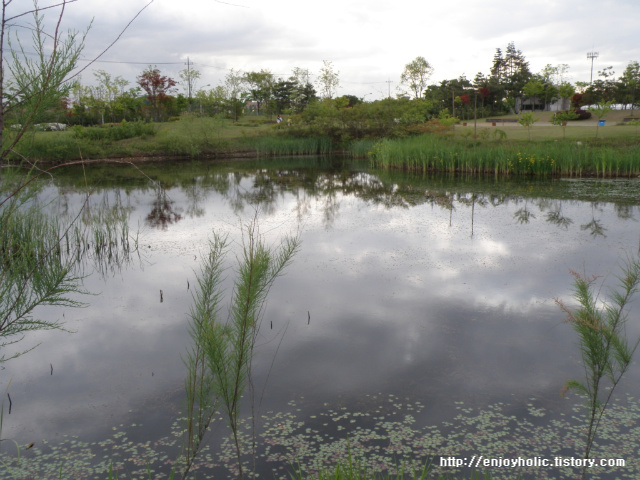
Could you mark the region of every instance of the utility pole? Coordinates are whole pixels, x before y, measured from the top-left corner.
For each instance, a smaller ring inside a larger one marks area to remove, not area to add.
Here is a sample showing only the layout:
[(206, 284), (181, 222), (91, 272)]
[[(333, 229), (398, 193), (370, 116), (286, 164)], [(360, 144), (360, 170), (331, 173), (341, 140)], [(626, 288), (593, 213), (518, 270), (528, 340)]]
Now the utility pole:
[(592, 83), (593, 69), (593, 65), (594, 59), (598, 58), (599, 54), (598, 52), (588, 52), (587, 54), (587, 58), (590, 59), (591, 59), (591, 69), (590, 84)]
[(188, 56), (187, 61), (187, 68), (188, 88), (188, 96), (189, 100), (191, 100), (192, 94), (191, 75), (190, 72), (190, 60)]
[(389, 78), (385, 83), (389, 84), (388, 85), (388, 99), (390, 99), (390, 87), (391, 83), (393, 83)]
[(190, 113), (191, 109), (192, 87), (191, 83), (192, 83), (190, 71), (190, 60), (188, 56), (187, 58), (187, 74), (186, 78), (187, 78), (188, 100), (188, 110)]

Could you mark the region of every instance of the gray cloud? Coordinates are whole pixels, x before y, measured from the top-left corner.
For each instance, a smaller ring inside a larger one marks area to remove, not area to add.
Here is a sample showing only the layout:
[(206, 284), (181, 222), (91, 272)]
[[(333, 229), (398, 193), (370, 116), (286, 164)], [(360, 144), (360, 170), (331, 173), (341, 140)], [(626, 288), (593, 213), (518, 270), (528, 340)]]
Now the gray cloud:
[[(464, 75), (472, 79), (478, 71), (488, 75), (496, 48), (504, 49), (511, 40), (522, 51), (535, 73), (548, 64), (569, 63), (571, 81), (588, 80), (591, 66), (585, 55), (589, 50), (601, 53), (594, 65), (594, 72), (611, 64), (619, 75), (631, 60), (640, 60), (640, 46), (631, 40), (637, 35), (636, 19), (640, 17), (640, 4), (633, 1), (614, 0), (556, 1), (552, 0), (511, 2), (504, 0), (481, 2), (463, 0), (455, 3), (421, 4), (404, 1), (391, 3), (380, 0), (325, 1), (321, 4), (309, 4), (288, 0), (221, 2), (206, 0), (155, 0), (135, 21), (103, 59), (112, 62), (140, 62), (137, 66), (126, 63), (99, 63), (90, 69), (103, 69), (134, 82), (137, 74), (148, 64), (157, 64), (165, 73), (176, 76), (188, 57), (201, 71), (206, 83), (216, 84), (223, 79), (226, 69), (257, 70), (264, 68), (286, 76), (295, 67), (307, 68), (316, 74), (325, 58), (340, 72), (343, 93), (366, 94), (377, 84), (376, 96), (386, 95), (386, 80), (391, 80), (395, 89), (404, 65), (420, 54), (434, 66), (433, 82)], [(94, 18), (85, 53), (88, 58), (94, 56), (112, 42), (139, 10), (147, 4), (146, 0), (82, 0), (68, 6), (64, 25), (81, 30)], [(82, 80), (90, 81), (88, 72)], [(244, 5), (237, 8), (229, 3)]]

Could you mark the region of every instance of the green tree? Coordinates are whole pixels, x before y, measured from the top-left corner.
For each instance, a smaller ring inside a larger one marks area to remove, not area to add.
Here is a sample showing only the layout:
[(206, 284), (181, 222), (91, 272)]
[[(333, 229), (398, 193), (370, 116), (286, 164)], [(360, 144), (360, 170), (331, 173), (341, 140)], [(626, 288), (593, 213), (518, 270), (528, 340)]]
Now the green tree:
[(531, 141), (531, 128), (536, 121), (537, 123), (537, 119), (535, 119), (533, 113), (531, 112), (528, 112), (521, 114), (518, 120), (518, 124), (519, 123), (526, 128), (527, 128), (529, 141), (530, 139)]
[(569, 100), (576, 92), (575, 88), (569, 82), (563, 82), (558, 87), (558, 94), (562, 100), (562, 110), (568, 110), (569, 106), (565, 106)]
[(563, 138), (566, 138), (566, 131), (567, 121), (574, 120), (578, 118), (578, 116), (575, 112), (571, 111), (567, 111), (565, 112), (558, 112), (552, 116), (552, 124), (561, 126), (563, 130)]
[(181, 84), (184, 90), (187, 95), (187, 105), (188, 111), (192, 111), (193, 99), (193, 95), (196, 88), (197, 82), (201, 77), (201, 73), (198, 70), (191, 68), (191, 64), (188, 59), (187, 64), (187, 68), (180, 71), (179, 76), (181, 80)]
[(640, 63), (637, 61), (631, 61), (628, 65), (619, 79), (619, 89), (620, 93), (618, 99), (619, 103), (620, 103), (631, 108), (633, 117), (635, 107), (640, 101), (640, 96), (638, 95), (640, 88)]
[(598, 119), (598, 122), (596, 126), (596, 138), (598, 137), (598, 133), (600, 124), (600, 120), (602, 120), (612, 109), (610, 102), (602, 102), (596, 105), (588, 107), (588, 110), (594, 114), (595, 114)]
[(273, 89), (273, 107), (274, 113), (279, 114), (284, 113), (292, 107), (293, 97), (294, 99), (297, 84), (291, 80), (283, 80), (281, 79), (276, 82)]
[[(65, 36), (61, 31), (61, 23), (65, 7), (68, 2), (64, 1), (58, 5), (60, 12), (54, 31), (50, 33), (45, 30), (44, 16), (36, 1), (32, 9), (10, 16), (7, 9), (12, 0), (2, 0), (2, 22), (0, 26), (0, 101), (0, 143), (2, 147), (0, 154), (0, 162), (2, 162), (32, 124), (48, 120), (47, 116), (51, 110), (60, 106), (63, 98), (67, 97), (72, 87), (69, 77), (76, 65), (84, 46), (84, 42), (88, 29), (82, 35), (76, 31), (69, 31)], [(16, 32), (13, 36), (10, 27), (30, 16), (34, 17), (31, 25), (27, 31), (31, 31), (31, 46), (25, 47), (23, 39)], [(5, 122), (7, 118), (21, 127), (7, 138), (5, 131)], [(5, 38), (9, 49), (9, 62), (6, 61)]]
[(108, 116), (110, 121), (116, 121), (116, 115), (120, 114), (120, 119), (122, 119), (124, 112), (119, 101), (119, 97), (125, 94), (124, 88), (130, 83), (120, 76), (113, 78), (110, 74), (103, 70), (98, 70), (93, 73), (97, 85), (82, 87), (83, 86), (74, 87), (79, 89), (78, 93), (82, 98), (82, 103), (93, 112), (97, 113), (101, 124), (105, 123), (105, 115)]
[(508, 44), (504, 57), (499, 47), (496, 51), (491, 69), (491, 81), (492, 85), (491, 89), (495, 92), (502, 91), (505, 105), (512, 111), (516, 103), (515, 99), (519, 97), (523, 92), (523, 88), (531, 76), (529, 65), (521, 51), (516, 49), (514, 42)]
[(339, 72), (334, 71), (334, 68), (331, 61), (323, 60), (323, 64), (318, 77), (318, 84), (321, 97), (327, 99), (332, 99), (340, 85), (339, 80)]
[(246, 88), (246, 77), (241, 71), (230, 69), (225, 77), (224, 86), (225, 95), (233, 121), (236, 122), (242, 113), (248, 94)]
[(613, 103), (615, 101), (617, 90), (615, 79), (615, 72), (612, 66), (610, 66), (598, 71), (598, 78), (591, 83), (585, 92), (585, 103), (589, 105), (598, 104), (604, 102), (609, 102)]
[(421, 99), (422, 97), (428, 81), (432, 74), (434, 69), (424, 57), (419, 56), (406, 65), (401, 76), (401, 84), (407, 86), (411, 91), (416, 99)]
[(289, 78), (289, 81), (294, 82), (295, 86), (290, 98), (291, 102), (291, 108), (294, 113), (300, 113), (310, 104), (318, 100), (317, 92), (313, 85), (309, 80), (309, 70), (296, 67), (292, 70), (292, 74)]
[(523, 88), (523, 93), (530, 99), (531, 111), (535, 110), (537, 97), (544, 94), (545, 88), (542, 82), (538, 78), (532, 77), (528, 81)]
[(274, 75), (269, 71), (264, 69), (257, 72), (249, 72), (245, 74), (245, 81), (249, 89), (249, 99), (255, 101), (257, 105), (257, 113), (260, 114), (260, 108), (263, 104), (267, 104), (272, 98), (275, 81)]

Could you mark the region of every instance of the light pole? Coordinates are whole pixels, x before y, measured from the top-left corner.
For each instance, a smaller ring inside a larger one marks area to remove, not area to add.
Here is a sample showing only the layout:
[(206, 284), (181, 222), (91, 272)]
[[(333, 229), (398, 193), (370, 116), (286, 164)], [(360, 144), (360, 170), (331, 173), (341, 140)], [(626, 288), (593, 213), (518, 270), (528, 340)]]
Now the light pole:
[(592, 63), (591, 65), (591, 69), (590, 84), (592, 83), (593, 69), (593, 65), (594, 59), (598, 58), (599, 54), (598, 52), (589, 52), (587, 53), (587, 57), (589, 60), (590, 58)]

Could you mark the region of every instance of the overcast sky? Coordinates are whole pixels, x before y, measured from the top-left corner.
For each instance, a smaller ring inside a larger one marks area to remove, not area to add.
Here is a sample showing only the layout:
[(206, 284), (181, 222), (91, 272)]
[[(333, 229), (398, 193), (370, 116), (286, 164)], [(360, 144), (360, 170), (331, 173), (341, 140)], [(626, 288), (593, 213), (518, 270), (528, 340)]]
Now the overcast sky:
[[(101, 69), (124, 78), (134, 86), (136, 78), (148, 64), (157, 65), (163, 73), (178, 79), (178, 72), (186, 67), (187, 57), (202, 74), (197, 88), (219, 85), (230, 68), (247, 72), (267, 69), (283, 78), (289, 76), (294, 67), (308, 69), (314, 81), (324, 60), (331, 61), (340, 78), (339, 94), (354, 94), (369, 100), (386, 97), (390, 88), (394, 96), (404, 66), (418, 56), (424, 56), (434, 69), (431, 83), (462, 76), (472, 80), (478, 71), (488, 75), (496, 48), (505, 49), (511, 40), (524, 55), (534, 74), (546, 65), (569, 64), (569, 81), (589, 81), (591, 65), (586, 52), (596, 51), (600, 54), (594, 63), (593, 76), (604, 67), (613, 66), (617, 77), (632, 60), (640, 61), (640, 0), (325, 0), (316, 2), (275, 0), (154, 0), (132, 23), (117, 43), (82, 75), (83, 84), (93, 83), (93, 70)], [(94, 22), (87, 39), (84, 57), (90, 59), (111, 43), (148, 0), (79, 0), (67, 7), (64, 26), (83, 30), (93, 17)], [(12, 5), (14, 9), (26, 7), (29, 0), (19, 0), (20, 6)], [(40, 6), (53, 4), (54, 0), (40, 0)]]

